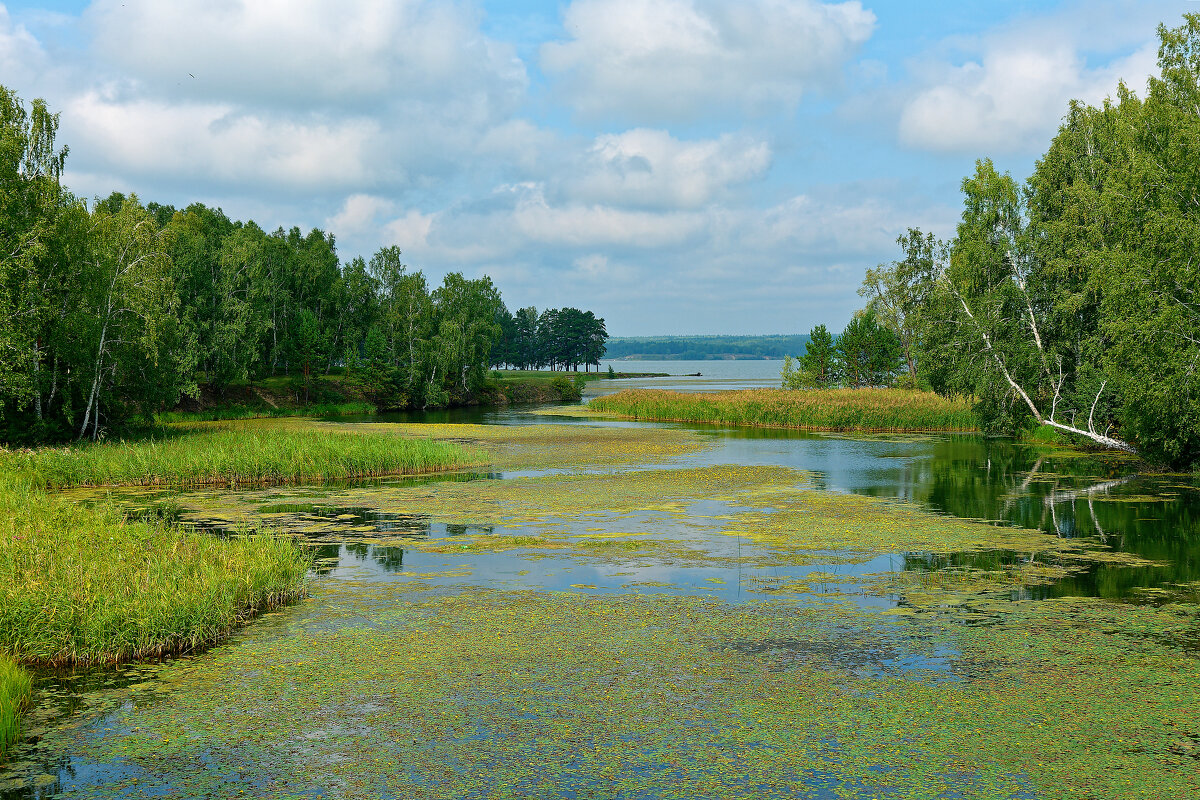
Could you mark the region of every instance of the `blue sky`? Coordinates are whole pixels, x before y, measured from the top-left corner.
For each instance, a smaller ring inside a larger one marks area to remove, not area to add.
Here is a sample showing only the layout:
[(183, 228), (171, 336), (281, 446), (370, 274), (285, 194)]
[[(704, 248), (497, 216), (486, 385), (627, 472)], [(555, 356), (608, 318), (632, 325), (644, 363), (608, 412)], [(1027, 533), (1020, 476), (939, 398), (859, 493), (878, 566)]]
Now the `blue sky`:
[(319, 227), (335, 233), (343, 259), (398, 244), (408, 264), (437, 282), (449, 270), (493, 277), (510, 308), (579, 305), (606, 317), (611, 335), (805, 332), (818, 322), (839, 330), (862, 302), (855, 292), (867, 268), (898, 256), (894, 241), (909, 225), (949, 236), (958, 216), (960, 180), (985, 156), (1023, 180), (1045, 149), (1072, 97), (1099, 103), (1122, 79), (1139, 90), (1155, 67), (1156, 27), (1200, 6), (1183, 0), (1060, 2), (942, 2), (774, 0), (497, 0), (241, 1), (0, 2), (0, 83), (61, 112), (60, 139), (71, 147), (66, 182), (79, 196), (92, 197), (118, 190), (179, 207), (198, 200), (264, 226)]

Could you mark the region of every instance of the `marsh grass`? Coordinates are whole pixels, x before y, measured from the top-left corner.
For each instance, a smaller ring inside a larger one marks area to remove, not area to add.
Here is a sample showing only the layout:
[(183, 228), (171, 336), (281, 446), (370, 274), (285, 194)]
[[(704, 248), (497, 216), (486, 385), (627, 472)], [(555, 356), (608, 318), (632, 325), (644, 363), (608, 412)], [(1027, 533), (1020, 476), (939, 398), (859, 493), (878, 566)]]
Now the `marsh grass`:
[(4, 762), (7, 750), (17, 738), (19, 731), (17, 718), (19, 714), (29, 701), (31, 690), (31, 676), (24, 670), (4, 654), (0, 654), (0, 763)]
[(757, 389), (709, 393), (684, 393), (661, 390), (628, 390), (591, 400), (589, 408), (643, 420), (709, 423), (835, 431), (888, 432), (924, 431), (956, 432), (977, 430), (977, 419), (965, 400), (950, 400), (929, 392), (910, 390), (869, 388), (792, 391), (777, 389)]
[(288, 538), (252, 532), (223, 539), (155, 521), (132, 521), (113, 505), (80, 506), (0, 477), (0, 649), (20, 662), (49, 665), (112, 663), (191, 651), (226, 635), (236, 625), (263, 609), (281, 605), (302, 595), (311, 558), (301, 545)]
[(54, 489), (76, 486), (241, 484), (246, 483), (287, 483), (436, 472), (483, 463), (486, 456), (455, 443), (409, 438), (390, 433), (355, 434), (326, 430), (237, 424), (221, 426), (200, 426), (170, 435), (129, 442), (112, 442), (0, 454), (0, 467), (34, 487)]

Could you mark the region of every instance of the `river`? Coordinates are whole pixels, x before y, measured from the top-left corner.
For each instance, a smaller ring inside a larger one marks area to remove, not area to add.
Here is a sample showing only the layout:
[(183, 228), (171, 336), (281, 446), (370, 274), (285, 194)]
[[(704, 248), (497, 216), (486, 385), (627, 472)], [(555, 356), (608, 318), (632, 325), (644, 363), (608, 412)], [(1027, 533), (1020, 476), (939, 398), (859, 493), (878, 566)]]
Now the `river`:
[[(520, 408), (421, 416), (432, 435), (478, 442), (498, 455), (489, 472), (437, 478), (233, 491), (117, 493), (130, 506), (178, 505), (182, 520), (224, 535), (242, 520), (263, 521), (309, 539), (319, 556), (312, 598), (253, 622), (232, 640), (196, 656), (118, 670), (41, 675), (30, 735), (0, 775), (0, 797), (390, 797), (973, 797), (1144, 796), (1188, 786), (1195, 718), (1191, 679), (1200, 627), (1194, 613), (1200, 569), (1200, 493), (1195, 475), (1139, 474), (1124, 460), (972, 436), (848, 436), (546, 416)], [(778, 362), (616, 362), (615, 369), (704, 374), (598, 383), (698, 390), (777, 384)], [(1127, 794), (1112, 766), (1135, 763), (1144, 776)], [(421, 432), (413, 418), (363, 422)], [(1135, 731), (1143, 740), (1136, 755), (1118, 745)], [(1121, 655), (1135, 640), (1141, 654), (1135, 666)], [(1044, 749), (1040, 764), (1021, 756), (1022, 747)], [(1080, 790), (1070, 796), (1047, 789), (1065, 781)], [(1045, 713), (1070, 714), (1040, 730)], [(1098, 742), (1117, 756), (1087, 755)]]

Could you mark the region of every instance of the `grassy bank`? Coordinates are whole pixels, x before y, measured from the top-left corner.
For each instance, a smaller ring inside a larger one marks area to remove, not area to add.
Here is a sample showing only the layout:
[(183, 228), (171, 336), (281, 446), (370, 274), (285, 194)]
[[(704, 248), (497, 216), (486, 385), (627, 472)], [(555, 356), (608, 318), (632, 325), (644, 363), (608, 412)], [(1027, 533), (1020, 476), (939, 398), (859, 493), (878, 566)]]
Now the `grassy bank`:
[(17, 738), (18, 730), (18, 716), (20, 712), (29, 701), (31, 686), (31, 676), (5, 655), (0, 654), (0, 763), (4, 762), (7, 750)]
[(113, 506), (83, 507), (22, 486), (9, 479), (0, 479), (0, 650), (20, 662), (36, 664), (78, 664), (113, 663), (188, 651), (217, 639), (258, 610), (286, 602), (302, 594), (310, 560), (303, 547), (291, 539), (263, 534), (219, 538), (153, 521), (131, 521)]
[(976, 429), (977, 422), (968, 402), (949, 400), (929, 392), (893, 389), (845, 389), (794, 391), (775, 389), (755, 389), (714, 393), (696, 394), (657, 390), (629, 390), (591, 400), (589, 408), (643, 420), (693, 422), (838, 431), (894, 432), (906, 431), (968, 431)]
[(393, 434), (356, 434), (309, 429), (276, 428), (267, 423), (199, 427), (154, 439), (131, 442), (114, 442), (16, 452), (0, 458), (0, 466), (33, 487), (48, 488), (119, 485), (187, 485), (253, 483), (279, 483), (436, 472), (483, 462), (485, 456), (455, 443), (406, 438)]

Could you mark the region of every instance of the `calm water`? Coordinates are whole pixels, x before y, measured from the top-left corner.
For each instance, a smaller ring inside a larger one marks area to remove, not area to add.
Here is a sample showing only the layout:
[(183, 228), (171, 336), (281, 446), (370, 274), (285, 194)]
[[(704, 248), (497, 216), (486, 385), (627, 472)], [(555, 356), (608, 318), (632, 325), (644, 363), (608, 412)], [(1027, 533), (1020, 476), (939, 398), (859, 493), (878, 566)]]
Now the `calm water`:
[(610, 365), (617, 372), (631, 372), (665, 373), (671, 377), (622, 379), (615, 381), (590, 382), (585, 393), (585, 398), (607, 394), (626, 388), (665, 389), (687, 392), (702, 392), (752, 388), (779, 387), (783, 360), (717, 360), (695, 361), (620, 361), (601, 361), (600, 371), (605, 373)]

